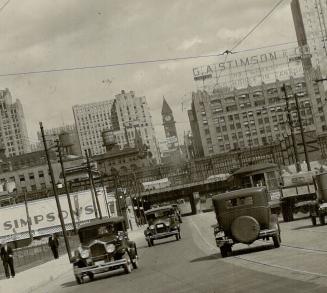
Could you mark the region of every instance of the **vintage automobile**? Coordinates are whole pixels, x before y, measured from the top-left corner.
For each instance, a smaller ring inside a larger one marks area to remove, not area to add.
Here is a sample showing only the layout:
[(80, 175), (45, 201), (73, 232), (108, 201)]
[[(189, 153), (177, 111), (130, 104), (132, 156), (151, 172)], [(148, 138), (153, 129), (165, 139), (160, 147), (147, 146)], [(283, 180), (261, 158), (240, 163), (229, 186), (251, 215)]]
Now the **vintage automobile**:
[(279, 223), (277, 215), (271, 214), (271, 210), (269, 204), (269, 195), (265, 187), (252, 187), (228, 192), (216, 195), (212, 198), (218, 224), (214, 228), (214, 233), (217, 245), (220, 249), (222, 257), (226, 257), (232, 255), (232, 245), (239, 243), (250, 244), (259, 239), (269, 240), (271, 237), (276, 248), (280, 247), (281, 240)]
[(123, 268), (126, 274), (131, 272), (133, 268), (138, 268), (138, 256), (135, 242), (129, 240), (128, 235), (126, 231), (124, 219), (121, 217), (114, 217), (98, 220), (94, 220), (87, 224), (81, 226), (78, 230), (78, 234), (80, 242), (80, 246), (75, 250), (72, 262), (73, 262), (73, 268), (76, 281), (79, 284), (83, 283), (86, 276), (92, 281), (96, 274)]
[(180, 227), (178, 218), (175, 211), (174, 207), (170, 205), (166, 206), (163, 206), (150, 209), (145, 212), (145, 214), (148, 225), (147, 229), (144, 232), (145, 237), (149, 247), (154, 245), (154, 240), (162, 239), (168, 237), (175, 236), (177, 240), (181, 239)]
[(310, 213), (311, 220), (314, 227), (317, 223), (317, 216), (321, 225), (325, 225), (325, 218), (327, 215), (327, 173), (321, 173), (316, 175), (317, 191), (317, 195), (318, 195), (314, 205), (311, 206)]

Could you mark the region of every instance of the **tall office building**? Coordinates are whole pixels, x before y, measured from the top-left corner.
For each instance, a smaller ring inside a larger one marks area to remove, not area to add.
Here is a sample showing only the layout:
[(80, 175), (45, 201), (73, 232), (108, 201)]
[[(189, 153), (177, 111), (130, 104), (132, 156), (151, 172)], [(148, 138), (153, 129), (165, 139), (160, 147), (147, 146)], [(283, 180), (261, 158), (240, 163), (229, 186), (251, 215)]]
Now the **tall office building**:
[(290, 134), (284, 93), (281, 89), (285, 82), (289, 99), (289, 108), (295, 131), (299, 131), (299, 121), (296, 109), (294, 94), (298, 95), (300, 114), (306, 131), (313, 131), (318, 134), (327, 131), (327, 114), (324, 106), (326, 95), (322, 83), (312, 82), (316, 77), (291, 78), (287, 81), (278, 81), (253, 87), (249, 87), (232, 91), (219, 89), (211, 93), (204, 91), (193, 92), (191, 109), (188, 113), (192, 132), (195, 157), (224, 153), (234, 149), (255, 147), (278, 142)]
[(113, 131), (115, 141), (122, 150), (125, 146), (134, 147), (135, 136), (136, 130), (142, 139), (143, 143), (147, 145), (154, 159), (160, 163), (160, 158), (150, 111), (145, 97), (136, 97), (133, 91), (128, 92), (123, 91), (116, 95), (114, 99), (101, 102), (81, 105), (77, 105), (73, 106), (73, 110), (75, 122), (83, 154), (85, 149), (91, 149), (92, 155), (96, 155), (105, 153), (105, 148), (103, 145), (102, 132), (109, 129)]
[(112, 127), (111, 120), (111, 112), (112, 106), (114, 101), (112, 100), (105, 101), (81, 105), (77, 105), (73, 106), (73, 112), (77, 131), (81, 148), (83, 155), (85, 150), (90, 149), (93, 156), (94, 155), (101, 154), (105, 152), (105, 147), (103, 146), (102, 133), (103, 131)]
[(151, 113), (145, 97), (137, 97), (134, 92), (135, 91), (126, 92), (122, 89), (121, 93), (116, 95), (115, 98), (111, 113), (112, 128), (114, 132), (117, 144), (122, 148), (126, 145), (134, 148), (135, 134), (137, 130), (143, 142), (148, 147), (154, 159), (159, 163), (160, 161), (160, 154), (159, 154), (157, 141), (155, 135), (155, 131), (153, 126)]
[(30, 147), (25, 119), (23, 109), (21, 103), (17, 98), (15, 103), (12, 102), (12, 97), (10, 91), (7, 89), (4, 90), (0, 90), (0, 141), (5, 149), (6, 155), (10, 157), (26, 153), (30, 151)]
[(295, 29), (299, 46), (304, 48), (308, 48), (308, 52), (311, 56), (311, 63), (310, 59), (304, 65), (311, 65), (315, 68), (319, 66), (323, 76), (327, 76), (327, 1), (321, 0), (292, 0), (291, 7)]

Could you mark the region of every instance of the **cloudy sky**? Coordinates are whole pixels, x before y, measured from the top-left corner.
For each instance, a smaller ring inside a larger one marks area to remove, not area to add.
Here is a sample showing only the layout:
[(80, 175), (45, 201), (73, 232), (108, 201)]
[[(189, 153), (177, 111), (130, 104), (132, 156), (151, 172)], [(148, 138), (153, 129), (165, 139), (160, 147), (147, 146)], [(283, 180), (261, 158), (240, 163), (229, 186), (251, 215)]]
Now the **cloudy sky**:
[[(278, 0), (199, 0), (195, 1), (185, 0), (119, 0), (27, 0), (23, 1), (11, 0), (0, 13), (0, 89), (9, 88), (14, 99), (19, 98), (23, 105), (30, 139), (35, 140), (39, 121), (43, 121), (46, 128), (58, 126), (73, 122), (72, 105), (94, 102), (112, 98), (123, 89), (127, 91), (134, 90), (137, 95), (145, 95), (151, 110), (157, 134), (162, 138), (161, 113), (163, 95), (173, 109), (179, 134), (189, 128), (185, 109), (188, 108), (191, 92), (196, 89), (192, 76), (192, 68), (201, 65), (221, 62), (223, 57), (216, 57), (153, 63), (34, 74), (4, 76), (7, 74), (45, 70), (122, 63), (147, 60), (202, 55), (222, 52), (233, 47), (275, 4)], [(277, 44), (296, 40), (290, 8), (290, 0), (285, 0), (276, 10), (237, 50)], [(9, 0), (0, 0), (1, 6)]]

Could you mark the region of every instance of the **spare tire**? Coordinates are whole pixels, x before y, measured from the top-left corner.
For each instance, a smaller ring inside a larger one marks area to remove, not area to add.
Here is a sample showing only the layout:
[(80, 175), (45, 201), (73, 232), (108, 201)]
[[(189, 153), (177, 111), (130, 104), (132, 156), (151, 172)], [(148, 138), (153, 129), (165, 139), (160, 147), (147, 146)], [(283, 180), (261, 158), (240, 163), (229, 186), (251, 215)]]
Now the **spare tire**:
[(234, 220), (231, 226), (231, 231), (234, 238), (238, 241), (242, 243), (249, 244), (253, 242), (258, 238), (260, 230), (260, 226), (257, 220), (254, 218), (250, 216), (240, 216)]

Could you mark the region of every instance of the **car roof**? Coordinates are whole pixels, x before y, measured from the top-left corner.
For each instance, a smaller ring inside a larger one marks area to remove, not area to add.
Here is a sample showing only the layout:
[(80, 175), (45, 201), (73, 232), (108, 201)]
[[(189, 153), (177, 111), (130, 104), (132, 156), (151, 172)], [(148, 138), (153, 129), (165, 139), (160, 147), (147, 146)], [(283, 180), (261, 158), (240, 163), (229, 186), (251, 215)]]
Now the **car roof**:
[(99, 225), (109, 223), (119, 223), (124, 222), (124, 218), (122, 217), (110, 217), (112, 218), (107, 218), (91, 220), (91, 222), (89, 223), (83, 224), (79, 227), (78, 231), (79, 230), (90, 227), (97, 225)]
[(172, 205), (168, 205), (166, 206), (162, 206), (150, 209), (146, 211), (145, 210), (145, 214), (153, 213), (159, 211), (163, 210), (167, 210), (174, 209)]
[(217, 202), (222, 201), (227, 199), (236, 198), (242, 196), (259, 194), (265, 191), (267, 187), (263, 186), (261, 187), (254, 187), (241, 189), (215, 195), (212, 199)]

